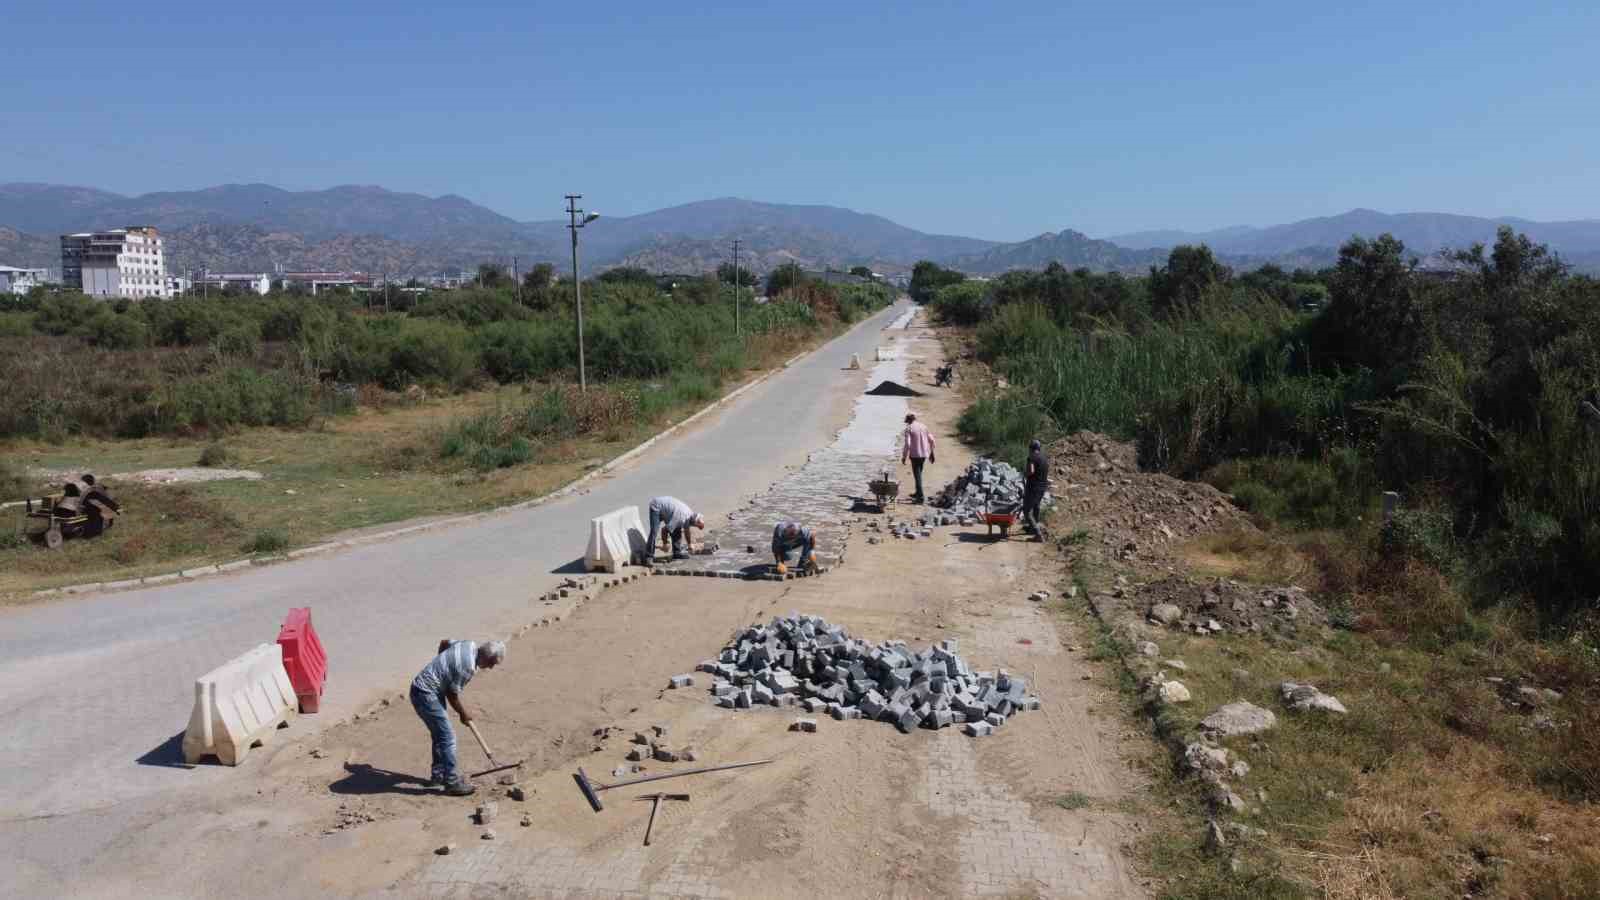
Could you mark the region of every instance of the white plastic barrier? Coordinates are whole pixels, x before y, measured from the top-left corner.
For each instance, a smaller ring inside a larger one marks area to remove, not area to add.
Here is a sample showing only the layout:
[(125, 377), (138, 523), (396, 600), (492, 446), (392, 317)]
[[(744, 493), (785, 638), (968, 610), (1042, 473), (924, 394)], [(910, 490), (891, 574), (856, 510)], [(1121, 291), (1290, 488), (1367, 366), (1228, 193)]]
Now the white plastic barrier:
[(616, 510), (591, 520), (591, 530), (585, 555), (585, 570), (614, 573), (652, 550), (637, 508), (631, 506)]
[(195, 687), (195, 703), (182, 746), (185, 760), (193, 764), (208, 755), (214, 755), (225, 765), (236, 765), (244, 759), (253, 745), (264, 742), (273, 730), (298, 714), (298, 701), (283, 664), (282, 645), (272, 643), (260, 645), (197, 679)]

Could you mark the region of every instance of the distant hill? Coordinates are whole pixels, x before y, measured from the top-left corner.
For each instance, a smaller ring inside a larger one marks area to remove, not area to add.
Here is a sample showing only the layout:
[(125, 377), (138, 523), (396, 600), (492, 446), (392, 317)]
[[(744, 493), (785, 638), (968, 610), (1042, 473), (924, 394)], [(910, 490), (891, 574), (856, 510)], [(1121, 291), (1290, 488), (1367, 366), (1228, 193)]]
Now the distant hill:
[(1369, 237), (1391, 232), (1421, 256), (1444, 249), (1464, 249), (1475, 242), (1493, 243), (1498, 225), (1505, 224), (1573, 259), (1600, 251), (1600, 219), (1559, 222), (1539, 222), (1513, 217), (1488, 218), (1436, 213), (1387, 214), (1368, 209), (1355, 209), (1343, 214), (1266, 227), (1237, 226), (1207, 232), (1153, 231), (1111, 236), (1107, 240), (1126, 247), (1169, 248), (1176, 245), (1205, 243), (1218, 253), (1270, 258), (1311, 248), (1336, 248), (1357, 235)]
[(59, 271), (60, 265), (59, 240), (21, 232), (14, 228), (0, 226), (0, 265), (22, 268), (44, 268)]
[[(1012, 243), (920, 232), (876, 215), (835, 207), (719, 198), (628, 216), (606, 216), (584, 229), (582, 247), (586, 272), (627, 264), (673, 274), (706, 271), (729, 259), (734, 237), (743, 240), (744, 263), (760, 274), (791, 260), (811, 269), (845, 270), (858, 264), (894, 274), (925, 258), (983, 275), (1059, 262), (1071, 268), (1141, 272), (1165, 259), (1166, 249), (1181, 243), (1206, 243), (1237, 269), (1273, 262), (1288, 266), (1328, 265), (1349, 236), (1394, 233), (1420, 256), (1491, 239), (1501, 221), (1556, 249), (1579, 266), (1600, 266), (1600, 220), (1546, 223), (1425, 213), (1387, 214), (1364, 210), (1263, 228), (1239, 226), (1198, 233), (1163, 229), (1097, 240), (1070, 229)], [(307, 269), (356, 269), (405, 277), (474, 268), (481, 262), (568, 265), (570, 245), (564, 218), (521, 222), (455, 195), (431, 197), (370, 186), (344, 186), (312, 191), (289, 191), (259, 183), (126, 196), (88, 187), (15, 183), (0, 185), (0, 264), (59, 267), (58, 236), (62, 233), (135, 224), (153, 224), (169, 235), (170, 270), (269, 271), (276, 265)], [(605, 202), (590, 198), (603, 214)]]
[(169, 231), (195, 225), (253, 225), (272, 231), (294, 231), (314, 240), (341, 234), (379, 234), (392, 239), (418, 242), (454, 240), (511, 242), (517, 238), (521, 226), (516, 221), (453, 195), (432, 198), (367, 186), (344, 186), (315, 191), (293, 192), (263, 184), (225, 185), (193, 191), (163, 192), (127, 197), (89, 188), (31, 184), (0, 184), (0, 222), (23, 231), (50, 235), (144, 223)]
[(1143, 273), (1152, 265), (1164, 262), (1167, 254), (1163, 251), (1126, 249), (1108, 241), (1097, 240), (1070, 229), (1055, 233), (1046, 233), (1025, 241), (995, 246), (981, 253), (951, 259), (953, 267), (974, 274), (995, 274), (1015, 269), (1041, 269), (1053, 262), (1058, 262), (1070, 269), (1086, 267), (1096, 271), (1116, 271), (1128, 273)]

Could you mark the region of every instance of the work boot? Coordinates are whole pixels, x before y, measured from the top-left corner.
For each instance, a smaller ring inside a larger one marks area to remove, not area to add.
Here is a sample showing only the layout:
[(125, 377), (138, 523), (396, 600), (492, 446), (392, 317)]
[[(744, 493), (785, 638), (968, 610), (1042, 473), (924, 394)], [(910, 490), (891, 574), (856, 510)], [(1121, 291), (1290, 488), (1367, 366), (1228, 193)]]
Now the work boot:
[(675, 551), (672, 555), (672, 560), (685, 560), (690, 558), (690, 554), (680, 551)]
[(443, 792), (446, 796), (456, 797), (469, 796), (476, 792), (475, 786), (463, 780), (446, 785)]

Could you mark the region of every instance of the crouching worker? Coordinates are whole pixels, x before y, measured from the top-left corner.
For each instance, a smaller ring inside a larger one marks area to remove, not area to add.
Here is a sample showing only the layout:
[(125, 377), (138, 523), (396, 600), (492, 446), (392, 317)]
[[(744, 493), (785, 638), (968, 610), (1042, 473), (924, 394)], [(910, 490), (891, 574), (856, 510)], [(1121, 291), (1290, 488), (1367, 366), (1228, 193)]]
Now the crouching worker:
[(815, 535), (813, 529), (791, 521), (784, 521), (777, 524), (774, 531), (771, 550), (774, 556), (778, 573), (786, 573), (790, 555), (798, 548), (799, 552), (798, 566), (803, 570), (815, 570), (817, 564), (815, 554)]
[(649, 527), (648, 533), (649, 545), (645, 560), (646, 565), (653, 564), (656, 544), (661, 538), (662, 529), (670, 533), (673, 559), (683, 559), (693, 552), (692, 529), (697, 528), (703, 530), (707, 527), (704, 518), (679, 499), (669, 496), (662, 496), (651, 499), (648, 507)]
[(491, 641), (480, 644), (472, 641), (442, 641), (438, 655), (413, 679), (410, 691), (411, 704), (430, 732), (432, 748), (431, 780), (434, 785), (442, 786), (447, 796), (468, 796), (476, 791), (459, 772), (456, 755), (456, 738), (445, 709), (447, 703), (454, 708), (463, 725), (469, 725), (474, 720), (461, 701), (460, 694), (479, 668), (491, 669), (504, 660), (507, 646), (501, 641)]

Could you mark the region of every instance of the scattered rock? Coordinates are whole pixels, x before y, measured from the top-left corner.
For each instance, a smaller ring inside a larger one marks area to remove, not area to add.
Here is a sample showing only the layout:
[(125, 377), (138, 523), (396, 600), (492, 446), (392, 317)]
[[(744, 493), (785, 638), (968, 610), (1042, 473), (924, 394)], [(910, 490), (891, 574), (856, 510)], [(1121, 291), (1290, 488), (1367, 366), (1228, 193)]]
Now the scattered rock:
[(1141, 655), (1148, 657), (1156, 657), (1160, 653), (1158, 645), (1152, 642), (1146, 641), (1141, 641), (1135, 645), (1135, 650)]
[(1185, 746), (1184, 759), (1186, 767), (1193, 772), (1221, 772), (1227, 769), (1229, 755), (1226, 749), (1218, 747), (1212, 747), (1199, 742), (1191, 742)]
[(442, 856), (451, 854), (459, 846), (455, 843), (451, 842), (436, 848), (435, 853)]
[(669, 725), (664, 724), (651, 725), (651, 730), (654, 736), (658, 738), (665, 738), (668, 734)]
[(1283, 701), (1293, 711), (1306, 711), (1319, 710), (1342, 715), (1349, 712), (1337, 698), (1323, 693), (1312, 685), (1285, 681), (1279, 686)]
[(1250, 766), (1245, 760), (1236, 760), (1229, 768), (1229, 772), (1236, 778), (1243, 779), (1250, 773)]
[(311, 750), (310, 754), (312, 758), (319, 759), (325, 758), (326, 754), (321, 748)]
[(492, 829), (486, 829), (481, 836), (481, 840), (495, 840), (497, 836), (495, 831)]
[(521, 785), (514, 785), (507, 792), (508, 797), (512, 800), (521, 802), (526, 800), (526, 791)]
[(1150, 610), (1150, 618), (1163, 625), (1174, 625), (1181, 619), (1183, 614), (1181, 609), (1172, 603), (1159, 603), (1153, 605)]
[(1185, 672), (1189, 669), (1184, 661), (1177, 659), (1170, 659), (1162, 662), (1164, 666), (1181, 672)]
[(499, 777), (498, 782), (501, 786), (511, 786), (517, 784), (517, 776), (514, 774), (507, 774)]
[(697, 761), (698, 757), (697, 752), (693, 747), (686, 747), (679, 751), (679, 757), (682, 761), (689, 762)]
[(1170, 704), (1186, 703), (1192, 699), (1190, 691), (1179, 681), (1167, 681), (1162, 683), (1158, 689), (1158, 696), (1162, 702)]
[(1246, 807), (1244, 801), (1235, 792), (1220, 784), (1213, 787), (1209, 800), (1211, 807), (1216, 811), (1243, 812)]
[(661, 762), (678, 762), (678, 756), (676, 753), (664, 746), (657, 746), (654, 751), (653, 755), (655, 760)]
[(1206, 852), (1214, 854), (1220, 853), (1227, 848), (1228, 842), (1223, 829), (1217, 821), (1211, 820), (1207, 823), (1203, 841), (1203, 845)]
[(1246, 701), (1241, 700), (1224, 705), (1201, 721), (1199, 726), (1202, 731), (1218, 737), (1254, 734), (1268, 730), (1276, 726), (1276, 716), (1269, 710), (1264, 709)]
[(496, 819), (498, 812), (498, 804), (492, 800), (478, 806), (475, 813), (477, 824), (482, 825), (488, 825)]
[(520, 821), (521, 827), (530, 827), (533, 823), (533, 821), (530, 814), (524, 814)]

